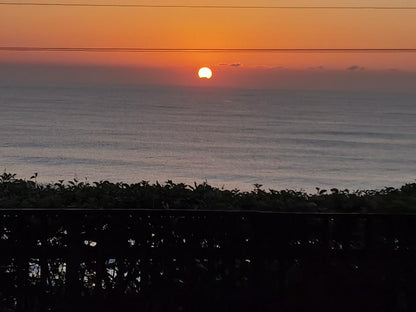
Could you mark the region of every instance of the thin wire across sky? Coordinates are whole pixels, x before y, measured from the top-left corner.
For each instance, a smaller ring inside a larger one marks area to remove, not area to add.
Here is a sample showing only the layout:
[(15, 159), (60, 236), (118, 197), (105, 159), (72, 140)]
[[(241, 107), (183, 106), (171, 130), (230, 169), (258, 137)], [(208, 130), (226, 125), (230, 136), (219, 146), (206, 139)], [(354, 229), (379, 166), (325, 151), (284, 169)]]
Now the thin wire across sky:
[(50, 47), (10, 46), (0, 46), (0, 51), (19, 52), (82, 52), (105, 53), (416, 53), (416, 48), (146, 48), (124, 47)]
[(227, 5), (165, 5), (143, 4), (133, 4), (105, 3), (61, 3), (57, 2), (53, 3), (39, 2), (0, 2), (0, 5), (17, 6), (53, 6), (76, 7), (108, 7), (131, 8), (166, 8), (177, 9), (181, 8), (196, 9), (285, 9), (294, 10), (298, 9), (303, 10), (416, 10), (416, 6), (267, 6), (251, 5), (247, 6)]

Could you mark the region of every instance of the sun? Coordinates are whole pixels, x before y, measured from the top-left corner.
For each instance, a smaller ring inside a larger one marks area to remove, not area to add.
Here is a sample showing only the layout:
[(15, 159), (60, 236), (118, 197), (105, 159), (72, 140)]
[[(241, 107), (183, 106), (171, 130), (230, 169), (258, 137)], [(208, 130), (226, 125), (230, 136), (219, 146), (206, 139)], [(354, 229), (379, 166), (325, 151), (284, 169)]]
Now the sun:
[(198, 74), (199, 78), (202, 79), (209, 79), (211, 78), (213, 74), (212, 75), (212, 70), (210, 68), (206, 67), (203, 67), (199, 69)]

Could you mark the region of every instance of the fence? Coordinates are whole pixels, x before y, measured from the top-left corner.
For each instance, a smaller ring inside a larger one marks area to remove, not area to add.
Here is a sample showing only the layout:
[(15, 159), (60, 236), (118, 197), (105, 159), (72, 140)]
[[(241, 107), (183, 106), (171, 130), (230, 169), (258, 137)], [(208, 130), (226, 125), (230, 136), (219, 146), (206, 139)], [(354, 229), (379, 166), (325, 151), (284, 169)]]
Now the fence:
[(0, 210), (0, 311), (228, 311), (416, 311), (416, 215), (368, 214), (324, 214), (171, 210)]

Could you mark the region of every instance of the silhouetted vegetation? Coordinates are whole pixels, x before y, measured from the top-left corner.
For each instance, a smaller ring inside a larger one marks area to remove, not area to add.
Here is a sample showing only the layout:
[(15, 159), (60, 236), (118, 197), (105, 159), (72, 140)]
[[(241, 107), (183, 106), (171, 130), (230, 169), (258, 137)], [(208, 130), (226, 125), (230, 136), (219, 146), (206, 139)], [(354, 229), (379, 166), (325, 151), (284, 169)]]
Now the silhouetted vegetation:
[(36, 174), (28, 180), (17, 178), (15, 174), (3, 173), (0, 177), (0, 208), (93, 208), (104, 209), (108, 208), (155, 209), (188, 209), (211, 210), (242, 210), (300, 212), (404, 212), (412, 212), (416, 210), (416, 183), (410, 183), (398, 188), (386, 188), (379, 190), (359, 190), (351, 191), (347, 189), (341, 190), (335, 188), (327, 190), (317, 188), (317, 192), (313, 194), (295, 190), (264, 190), (261, 185), (256, 184), (251, 192), (244, 192), (237, 189), (231, 190), (217, 188), (205, 183), (190, 185), (168, 181), (163, 184), (158, 183), (152, 184), (146, 181), (131, 184), (103, 181), (90, 183), (76, 180), (65, 182), (61, 180), (56, 183), (44, 184), (36, 183)]

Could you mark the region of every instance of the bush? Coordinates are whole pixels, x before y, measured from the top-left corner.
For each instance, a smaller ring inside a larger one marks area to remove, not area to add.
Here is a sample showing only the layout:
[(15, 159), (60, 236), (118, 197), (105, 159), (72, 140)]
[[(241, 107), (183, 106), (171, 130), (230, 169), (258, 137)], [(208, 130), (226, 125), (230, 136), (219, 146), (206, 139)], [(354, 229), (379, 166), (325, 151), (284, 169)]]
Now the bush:
[(209, 185), (205, 183), (190, 185), (168, 181), (163, 184), (151, 184), (147, 181), (131, 184), (103, 181), (91, 183), (75, 180), (65, 183), (61, 180), (52, 184), (42, 184), (35, 181), (36, 175), (28, 180), (16, 178), (16, 174), (4, 173), (0, 177), (0, 208), (49, 208), (130, 209), (180, 209), (223, 210), (247, 210), (301, 212), (345, 212), (349, 213), (366, 212), (416, 212), (416, 183), (406, 184), (399, 188), (386, 188), (379, 190), (359, 190), (355, 191), (332, 189), (330, 191), (317, 189), (315, 194), (292, 190), (263, 190), (261, 185), (256, 184), (252, 192), (243, 192), (237, 189), (231, 190), (220, 189)]

